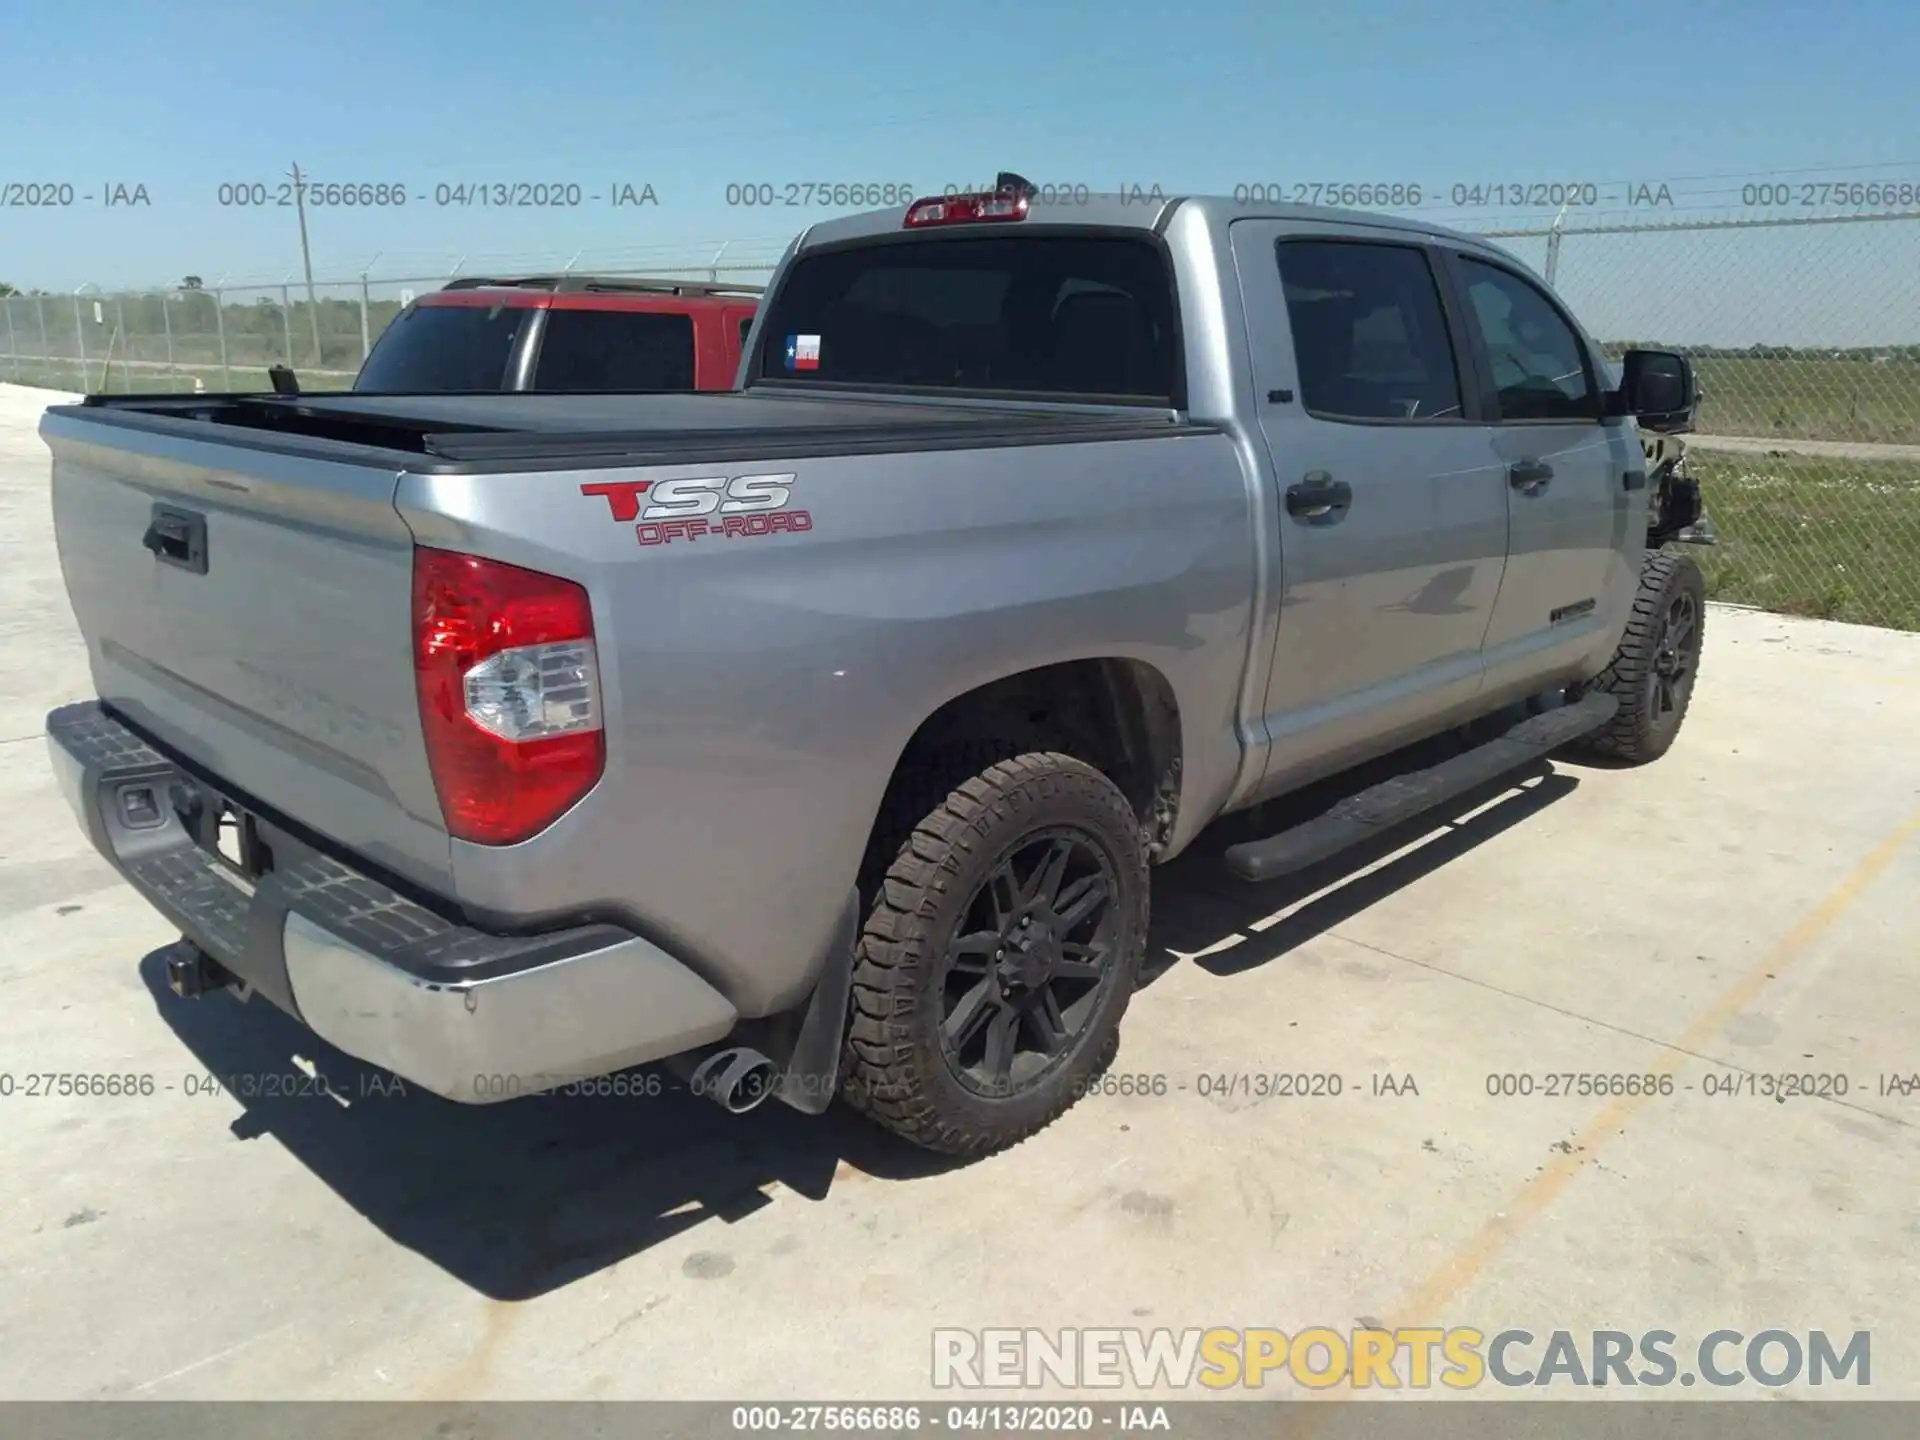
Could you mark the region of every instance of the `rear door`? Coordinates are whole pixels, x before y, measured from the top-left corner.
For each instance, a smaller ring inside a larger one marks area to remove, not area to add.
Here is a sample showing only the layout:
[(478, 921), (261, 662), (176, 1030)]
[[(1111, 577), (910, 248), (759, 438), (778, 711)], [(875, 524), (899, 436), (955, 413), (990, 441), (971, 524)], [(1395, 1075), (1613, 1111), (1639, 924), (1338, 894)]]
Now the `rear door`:
[(1469, 252), (1449, 250), (1445, 256), (1481, 375), (1494, 462), (1506, 476), (1510, 541), (1506, 572), (1486, 639), (1489, 685), (1496, 689), (1566, 664), (1576, 665), (1616, 623), (1635, 579), (1628, 570), (1631, 493), (1626, 477), (1644, 466), (1621, 427), (1603, 424), (1603, 382), (1586, 339), (1558, 302), (1520, 267)]
[(1245, 308), (1258, 413), (1281, 493), (1278, 539), (1283, 571), (1267, 705), (1270, 781), (1289, 784), (1336, 769), (1432, 726), (1434, 714), (1470, 705), (1481, 684), (1481, 646), (1501, 583), (1507, 522), (1504, 475), (1491, 459), (1458, 323), (1428, 246), (1391, 231), (1372, 236), (1310, 223), (1247, 220), (1232, 226), (1232, 244)]

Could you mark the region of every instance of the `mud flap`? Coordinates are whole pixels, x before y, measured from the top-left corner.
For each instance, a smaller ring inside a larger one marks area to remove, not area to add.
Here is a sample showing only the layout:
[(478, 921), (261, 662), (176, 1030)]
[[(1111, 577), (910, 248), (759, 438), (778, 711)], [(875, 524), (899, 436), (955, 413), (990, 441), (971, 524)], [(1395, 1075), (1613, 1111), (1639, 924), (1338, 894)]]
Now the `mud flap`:
[(781, 1101), (804, 1114), (817, 1115), (828, 1109), (836, 1092), (849, 1008), (854, 955), (861, 915), (859, 892), (855, 889), (849, 891), (813, 992), (800, 1023), (775, 1093)]

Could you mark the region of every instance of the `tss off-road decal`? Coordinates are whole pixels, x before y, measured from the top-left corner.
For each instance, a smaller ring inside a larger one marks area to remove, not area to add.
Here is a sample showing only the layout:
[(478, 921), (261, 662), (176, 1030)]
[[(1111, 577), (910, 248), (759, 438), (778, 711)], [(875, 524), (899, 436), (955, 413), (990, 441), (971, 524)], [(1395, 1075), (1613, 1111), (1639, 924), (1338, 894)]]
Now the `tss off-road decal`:
[(810, 531), (812, 518), (807, 510), (789, 508), (795, 474), (782, 474), (679, 478), (654, 482), (646, 480), (582, 484), (582, 495), (605, 497), (615, 522), (634, 523), (639, 543), (644, 546), (705, 538), (735, 538)]

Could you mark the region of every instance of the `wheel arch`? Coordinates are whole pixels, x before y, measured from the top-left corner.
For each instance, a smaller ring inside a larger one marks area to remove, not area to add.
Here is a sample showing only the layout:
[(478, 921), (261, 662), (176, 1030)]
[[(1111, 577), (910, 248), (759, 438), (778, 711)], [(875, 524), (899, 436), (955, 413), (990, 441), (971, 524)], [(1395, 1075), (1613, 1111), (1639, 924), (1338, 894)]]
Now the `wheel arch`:
[(1049, 749), (1072, 755), (1106, 774), (1125, 796), (1142, 823), (1150, 854), (1157, 854), (1174, 828), (1179, 799), (1183, 738), (1179, 704), (1171, 683), (1157, 667), (1140, 660), (1108, 656), (1057, 662), (1015, 672), (975, 686), (948, 699), (919, 724), (897, 755), (870, 839), (881, 842), (906, 793), (945, 782), (958, 764), (971, 767), (950, 777), (953, 784), (992, 759), (1027, 749)]

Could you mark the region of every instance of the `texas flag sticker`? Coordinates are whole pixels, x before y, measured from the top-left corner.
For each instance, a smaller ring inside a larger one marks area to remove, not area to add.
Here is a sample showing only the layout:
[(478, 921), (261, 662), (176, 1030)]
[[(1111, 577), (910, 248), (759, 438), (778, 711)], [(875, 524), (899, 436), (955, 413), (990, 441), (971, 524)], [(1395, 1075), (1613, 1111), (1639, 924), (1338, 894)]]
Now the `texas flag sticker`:
[(818, 369), (820, 362), (821, 336), (815, 335), (796, 335), (787, 336), (785, 351), (786, 368), (791, 371), (809, 371)]

